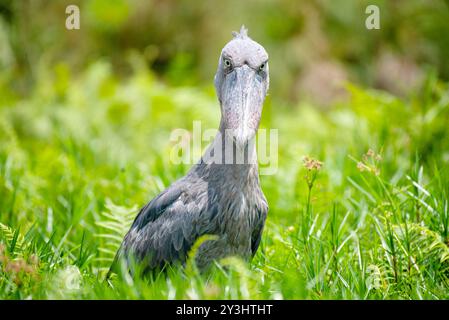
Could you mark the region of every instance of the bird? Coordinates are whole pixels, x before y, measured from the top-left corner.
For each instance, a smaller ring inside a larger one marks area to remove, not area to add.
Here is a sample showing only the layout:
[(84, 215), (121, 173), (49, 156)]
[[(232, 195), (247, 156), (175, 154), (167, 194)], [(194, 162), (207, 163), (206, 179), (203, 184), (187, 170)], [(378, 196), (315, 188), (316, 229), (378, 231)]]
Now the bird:
[(268, 204), (261, 188), (258, 170), (256, 147), (254, 141), (260, 123), (263, 106), (269, 87), (269, 78), (268, 55), (264, 47), (249, 37), (247, 29), (243, 25), (239, 32), (232, 32), (233, 37), (222, 49), (214, 79), (214, 83), (221, 111), (221, 120), (217, 134), (199, 161), (192, 166), (185, 176), (174, 182), (154, 198), (140, 210), (126, 235), (117, 253), (107, 276), (117, 271), (118, 261), (123, 261), (129, 267), (131, 261), (142, 263), (144, 273), (157, 270), (162, 270), (168, 265), (180, 263), (185, 265), (190, 251), (197, 240), (206, 234), (214, 237), (201, 243), (197, 250), (194, 258), (195, 264), (200, 271), (207, 270), (213, 262), (229, 256), (236, 256), (248, 261), (254, 257), (259, 246), (268, 212)]

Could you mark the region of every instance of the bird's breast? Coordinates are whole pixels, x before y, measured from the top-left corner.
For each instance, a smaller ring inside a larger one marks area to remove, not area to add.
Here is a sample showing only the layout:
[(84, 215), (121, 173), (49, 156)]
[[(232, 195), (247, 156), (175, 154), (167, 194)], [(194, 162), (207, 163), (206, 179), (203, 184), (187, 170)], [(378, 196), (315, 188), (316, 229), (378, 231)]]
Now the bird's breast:
[(218, 226), (219, 233), (222, 238), (226, 239), (227, 245), (234, 247), (250, 246), (251, 234), (253, 227), (256, 211), (255, 203), (251, 197), (239, 191), (231, 194), (226, 200), (222, 207), (222, 211), (218, 220)]

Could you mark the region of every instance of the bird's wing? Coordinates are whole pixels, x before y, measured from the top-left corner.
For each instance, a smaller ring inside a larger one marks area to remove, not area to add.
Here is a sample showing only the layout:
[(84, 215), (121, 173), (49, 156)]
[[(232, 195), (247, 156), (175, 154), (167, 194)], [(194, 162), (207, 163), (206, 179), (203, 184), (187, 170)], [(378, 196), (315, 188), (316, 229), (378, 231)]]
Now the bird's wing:
[(162, 215), (166, 210), (166, 209), (178, 200), (183, 192), (183, 189), (178, 185), (180, 184), (175, 183), (163, 191), (142, 208), (136, 217), (130, 229), (137, 228), (142, 229), (146, 225), (151, 222), (152, 222)]
[(125, 238), (115, 260), (125, 255), (127, 259), (131, 253), (139, 261), (147, 261), (149, 269), (161, 268), (167, 263), (178, 261), (183, 262), (189, 250), (198, 237), (208, 232), (209, 221), (216, 211), (212, 208), (207, 208), (207, 193), (201, 193), (193, 194), (184, 183), (174, 183), (141, 209)]
[(268, 206), (265, 198), (262, 193), (262, 197), (261, 197), (256, 209), (257, 211), (257, 217), (255, 221), (255, 226), (253, 229), (251, 237), (251, 249), (252, 255), (253, 257), (256, 253), (260, 243), (265, 222), (267, 215), (268, 210)]

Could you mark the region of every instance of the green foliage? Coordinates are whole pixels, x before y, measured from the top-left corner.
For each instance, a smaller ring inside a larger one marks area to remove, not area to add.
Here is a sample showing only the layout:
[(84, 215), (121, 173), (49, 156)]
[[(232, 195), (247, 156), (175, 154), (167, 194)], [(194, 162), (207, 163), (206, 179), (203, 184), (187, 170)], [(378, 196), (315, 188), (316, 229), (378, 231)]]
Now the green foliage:
[(96, 236), (99, 244), (98, 249), (99, 253), (96, 260), (99, 265), (104, 265), (103, 271), (107, 271), (111, 265), (123, 239), (126, 233), (129, 229), (137, 213), (137, 206), (130, 208), (121, 207), (113, 204), (111, 200), (107, 198), (106, 200), (105, 207), (107, 211), (102, 212), (100, 221), (95, 222), (100, 231)]
[(39, 71), (37, 87), (28, 98), (17, 99), (2, 86), (0, 96), (9, 96), (0, 107), (0, 299), (46, 298), (141, 299), (250, 299), (254, 298), (283, 299), (303, 298), (314, 299), (447, 299), (449, 290), (449, 173), (446, 165), (449, 160), (448, 122), (449, 112), (448, 86), (430, 73), (422, 89), (408, 99), (349, 85), (351, 100), (324, 112), (308, 104), (289, 106), (268, 100), (264, 110), (262, 127), (279, 129), (279, 169), (275, 175), (260, 178), (270, 209), (260, 248), (252, 262), (248, 264), (232, 257), (218, 263), (209, 274), (199, 275), (190, 258), (187, 269), (169, 268), (166, 276), (132, 277), (125, 273), (104, 281), (104, 272), (109, 266), (124, 234), (140, 208), (171, 182), (185, 174), (190, 166), (170, 164), (170, 131), (176, 128), (192, 129), (192, 120), (200, 120), (204, 129), (218, 127), (219, 109), (212, 88), (170, 87), (160, 82), (144, 67), (138, 54), (127, 57), (133, 70), (127, 79), (118, 80), (105, 60), (92, 64), (77, 76), (61, 65)]
[[(284, 100), (295, 101), (309, 95), (319, 101), (329, 102), (323, 96), (339, 97), (329, 84), (336, 80), (352, 79), (359, 83), (403, 94), (413, 91), (421, 80), (422, 68), (433, 66), (444, 80), (449, 80), (449, 38), (441, 36), (449, 33), (449, 6), (447, 0), (410, 0), (402, 2), (381, 0), (343, 1), (301, 1), (281, 0), (248, 1), (232, 0), (219, 2), (179, 0), (175, 1), (77, 0), (61, 0), (57, 1), (33, 0), (32, 4), (22, 1), (3, 0), (0, 4), (0, 70), (0, 87), (7, 87), (20, 94), (26, 93), (40, 79), (34, 75), (48, 65), (56, 65), (62, 60), (70, 65), (70, 69), (78, 71), (84, 66), (106, 56), (110, 58), (117, 74), (129, 74), (129, 68), (124, 61), (125, 56), (136, 49), (141, 53), (147, 66), (151, 66), (161, 76), (172, 84), (193, 84), (202, 81), (209, 81), (215, 70), (218, 55), (222, 47), (231, 37), (231, 31), (238, 30), (243, 23), (249, 28), (250, 36), (265, 46), (270, 55), (270, 72), (272, 89)], [(80, 29), (70, 31), (65, 29), (65, 8), (69, 5), (76, 5), (80, 8), (81, 24)], [(368, 5), (377, 5), (380, 10), (380, 30), (365, 29), (366, 9)], [(311, 81), (316, 90), (302, 85)], [(0, 97), (8, 100), (8, 94)]]

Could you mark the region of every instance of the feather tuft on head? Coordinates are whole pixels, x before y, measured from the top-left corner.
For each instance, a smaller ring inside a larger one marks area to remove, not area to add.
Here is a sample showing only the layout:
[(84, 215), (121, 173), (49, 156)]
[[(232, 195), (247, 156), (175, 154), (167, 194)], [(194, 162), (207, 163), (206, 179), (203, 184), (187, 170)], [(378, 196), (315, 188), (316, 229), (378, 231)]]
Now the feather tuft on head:
[(248, 30), (243, 24), (240, 29), (240, 32), (233, 31), (232, 34), (234, 38), (237, 38), (244, 39), (248, 37)]

